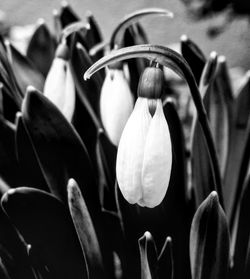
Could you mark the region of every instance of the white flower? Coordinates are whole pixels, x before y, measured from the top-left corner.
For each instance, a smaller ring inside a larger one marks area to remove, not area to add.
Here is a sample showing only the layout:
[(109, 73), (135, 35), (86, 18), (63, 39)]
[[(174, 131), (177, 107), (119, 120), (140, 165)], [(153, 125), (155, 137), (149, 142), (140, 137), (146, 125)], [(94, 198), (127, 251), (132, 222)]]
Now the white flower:
[[(164, 116), (162, 102), (159, 98), (155, 100), (139, 97), (136, 102), (135, 107), (123, 131), (118, 148), (116, 168), (117, 179), (121, 191), (125, 199), (130, 203), (152, 208), (160, 204), (165, 196), (168, 186), (170, 178), (172, 163), (172, 151), (171, 142), (168, 125)], [(149, 111), (149, 102), (154, 102), (155, 106), (155, 111), (152, 117)]]
[(55, 57), (52, 64), (49, 72), (46, 79), (44, 87), (44, 95), (52, 102), (56, 105), (70, 123), (72, 119), (75, 107), (75, 88), (73, 79), (69, 64), (67, 61), (59, 57)]
[(132, 94), (128, 83), (126, 79), (123, 71), (119, 69), (108, 69), (105, 80), (102, 87), (100, 101), (100, 110), (102, 122), (105, 129), (112, 143), (117, 146), (119, 142), (122, 132), (129, 117), (133, 110), (134, 102)]

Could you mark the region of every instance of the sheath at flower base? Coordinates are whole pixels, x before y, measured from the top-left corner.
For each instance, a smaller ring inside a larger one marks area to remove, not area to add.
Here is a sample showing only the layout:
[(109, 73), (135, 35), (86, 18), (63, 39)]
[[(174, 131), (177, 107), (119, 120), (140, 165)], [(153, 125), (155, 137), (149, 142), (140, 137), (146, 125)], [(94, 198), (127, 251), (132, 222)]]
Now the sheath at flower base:
[(58, 48), (54, 59), (46, 79), (44, 87), (44, 94), (50, 101), (54, 103), (63, 114), (70, 123), (74, 114), (75, 104), (75, 87), (74, 82), (69, 65), (68, 60), (68, 49), (66, 45), (60, 44)]
[(134, 102), (132, 94), (128, 83), (124, 73), (122, 69), (108, 68), (106, 75), (105, 80), (102, 87), (100, 101), (100, 109), (102, 122), (105, 129), (110, 140), (113, 144), (117, 146), (119, 142), (122, 132), (129, 117), (133, 110)]
[[(133, 111), (123, 131), (118, 148), (116, 168), (117, 180), (122, 194), (129, 203), (152, 208), (160, 204), (165, 197), (168, 187), (170, 178), (172, 163), (172, 151), (171, 140), (168, 125), (164, 115), (162, 102), (160, 98), (156, 98), (150, 99), (139, 95)], [(149, 82), (147, 78), (145, 82)]]

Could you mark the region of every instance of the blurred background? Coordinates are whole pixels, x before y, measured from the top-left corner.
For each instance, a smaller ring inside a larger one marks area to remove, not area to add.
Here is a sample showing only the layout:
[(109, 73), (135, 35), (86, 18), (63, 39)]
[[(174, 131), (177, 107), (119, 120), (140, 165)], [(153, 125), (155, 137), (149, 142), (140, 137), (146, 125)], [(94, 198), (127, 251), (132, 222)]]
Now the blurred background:
[[(178, 0), (77, 0), (67, 0), (77, 14), (83, 18), (88, 10), (92, 12), (102, 29), (104, 38), (109, 38), (110, 34), (114, 27), (119, 21), (125, 15), (137, 9), (145, 7), (159, 7), (168, 9), (174, 12), (175, 16), (172, 20), (164, 17), (160, 18), (155, 17), (145, 18), (141, 22), (147, 32), (149, 39), (153, 43), (168, 45), (174, 43), (178, 43), (181, 35), (185, 34), (198, 44), (207, 56), (211, 51), (215, 50), (220, 54), (224, 54), (230, 67), (242, 66), (244, 70), (250, 68), (250, 62), (249, 54), (250, 46), (250, 42), (249, 21), (245, 18), (235, 18), (222, 34), (212, 39), (207, 34), (208, 29), (221, 23), (224, 19), (224, 15), (214, 15), (208, 19), (196, 22), (188, 14), (186, 8), (182, 2)], [(0, 8), (5, 14), (5, 20), (7, 25), (18, 25), (22, 26), (36, 23), (39, 18), (44, 18), (53, 32), (53, 26), (52, 13), (53, 9), (59, 9), (61, 4), (61, 0), (1, 0)]]

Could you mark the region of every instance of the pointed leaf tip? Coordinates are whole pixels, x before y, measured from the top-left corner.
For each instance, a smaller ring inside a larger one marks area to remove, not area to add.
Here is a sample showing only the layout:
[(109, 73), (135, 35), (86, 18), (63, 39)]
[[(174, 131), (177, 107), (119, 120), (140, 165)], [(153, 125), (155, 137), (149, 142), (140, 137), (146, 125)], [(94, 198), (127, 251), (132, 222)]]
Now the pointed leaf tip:
[(229, 232), (226, 217), (220, 205), (217, 193), (213, 191), (199, 207), (194, 216), (190, 233), (190, 257), (192, 278), (201, 279), (222, 278), (226, 278), (227, 276), (229, 265)]

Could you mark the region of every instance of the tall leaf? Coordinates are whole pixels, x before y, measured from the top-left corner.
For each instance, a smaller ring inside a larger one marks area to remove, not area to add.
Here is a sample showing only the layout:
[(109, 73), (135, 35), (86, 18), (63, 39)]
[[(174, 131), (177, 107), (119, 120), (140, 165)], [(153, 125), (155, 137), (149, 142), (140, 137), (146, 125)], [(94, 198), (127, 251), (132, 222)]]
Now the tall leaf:
[(95, 214), (100, 207), (96, 183), (89, 157), (85, 147), (79, 136), (71, 124), (64, 117), (54, 104), (53, 104), (45, 97), (40, 93), (31, 87), (26, 94), (22, 107), (23, 121), (30, 137), (44, 175), (47, 183), (52, 193), (53, 193), (67, 204), (67, 186), (69, 178), (74, 178), (80, 186), (88, 208), (91, 214)]
[(159, 255), (158, 256), (158, 274), (160, 279), (166, 278), (173, 279), (174, 277), (174, 268), (173, 249), (172, 237), (167, 237), (164, 245)]
[(235, 212), (235, 200), (237, 188), (237, 182), (238, 184), (241, 163), (242, 157), (245, 149), (247, 137), (249, 129), (249, 122), (250, 100), (250, 76), (249, 72), (245, 75), (245, 80), (237, 95), (238, 96), (235, 100), (233, 106), (233, 116), (230, 134), (230, 142), (228, 154), (228, 159), (224, 179), (224, 184), (225, 190), (224, 192), (226, 204), (226, 212), (229, 219), (232, 224)]
[(14, 73), (16, 77), (21, 90), (22, 90), (23, 94), (25, 93), (27, 86), (31, 85), (41, 91), (43, 90), (44, 82), (45, 81), (43, 76), (42, 75), (32, 63), (30, 60), (29, 60), (18, 51), (15, 47), (10, 44), (10, 53), (12, 60), (12, 65)]
[(242, 278), (247, 269), (247, 264), (248, 251), (249, 247), (248, 246), (250, 238), (250, 233), (249, 210), (250, 188), (250, 176), (249, 173), (244, 182), (243, 191), (240, 201), (238, 205), (239, 215), (237, 222), (237, 230), (235, 246), (234, 251), (233, 264), (234, 262), (232, 273), (232, 278), (238, 276), (236, 277)]
[[(30, 139), (25, 127), (23, 123), (23, 119), (21, 113), (17, 113), (16, 123), (15, 138), (15, 142), (18, 164), (19, 162), (20, 170), (24, 177), (23, 184), (33, 188), (37, 188), (42, 190), (49, 191), (47, 184), (44, 177), (33, 147)], [(32, 166), (32, 173), (30, 170), (30, 166)]]
[(219, 203), (218, 196), (214, 190), (199, 207), (196, 212), (193, 219), (190, 234), (190, 255), (191, 265), (192, 279), (207, 279), (211, 278), (215, 279), (223, 278), (227, 278), (229, 263), (229, 232), (226, 217)]
[(95, 230), (84, 199), (78, 186), (74, 179), (70, 179), (68, 183), (68, 200), (70, 212), (77, 234), (81, 244), (82, 250), (83, 250), (88, 267), (88, 272), (89, 278), (105, 278), (103, 262), (102, 256), (99, 244)]
[(56, 47), (55, 40), (51, 34), (44, 20), (40, 20), (37, 26), (35, 31), (32, 36), (28, 45), (27, 52), (27, 56), (33, 63), (43, 76), (46, 77), (47, 75), (53, 60)]
[(197, 45), (197, 44), (185, 35), (184, 34), (181, 38), (181, 52), (184, 58), (186, 59), (190, 66), (194, 74), (197, 83), (198, 85), (206, 62), (206, 59), (203, 53)]
[[(196, 110), (194, 110), (193, 115), (191, 131), (190, 139), (191, 151), (191, 178), (192, 186), (194, 190), (195, 197), (197, 208), (209, 194), (213, 189), (213, 177), (212, 164), (207, 147), (207, 145), (200, 125), (199, 124)], [(200, 82), (201, 94), (203, 98), (205, 107), (208, 112), (217, 108), (215, 102), (210, 102), (211, 96), (215, 94), (213, 90), (213, 81), (215, 77), (216, 73), (217, 63), (217, 54), (212, 52), (203, 70)]]
[(154, 241), (152, 236), (149, 232), (145, 232), (143, 236), (139, 239), (139, 248), (140, 252), (141, 268), (141, 278), (144, 279), (151, 279), (158, 278), (157, 273), (157, 253)]

